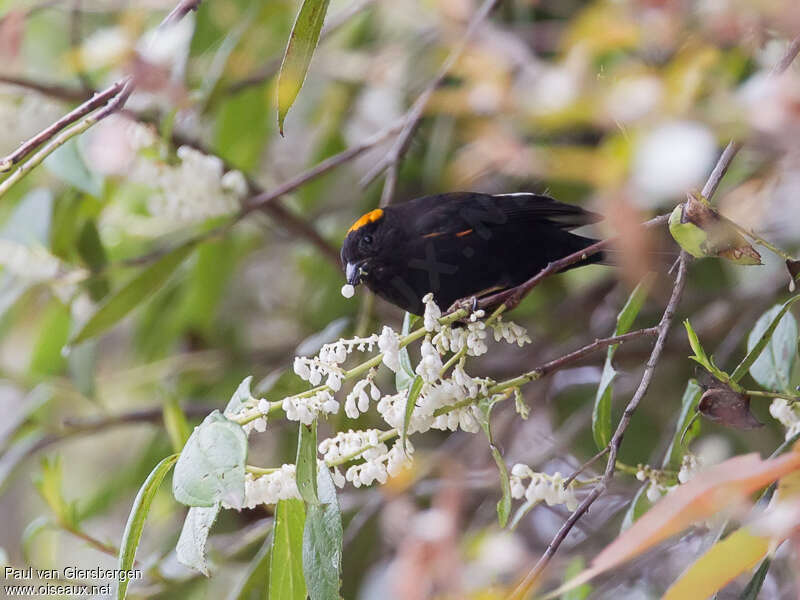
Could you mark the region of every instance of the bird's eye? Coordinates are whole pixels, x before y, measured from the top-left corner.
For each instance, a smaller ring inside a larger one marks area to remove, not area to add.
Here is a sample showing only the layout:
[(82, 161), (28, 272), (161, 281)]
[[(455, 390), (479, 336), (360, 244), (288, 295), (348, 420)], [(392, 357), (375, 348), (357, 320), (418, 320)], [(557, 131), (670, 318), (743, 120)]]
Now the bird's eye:
[(362, 238), (365, 244), (370, 244), (373, 242), (373, 238), (371, 235), (367, 234), (368, 235), (364, 235), (363, 238)]

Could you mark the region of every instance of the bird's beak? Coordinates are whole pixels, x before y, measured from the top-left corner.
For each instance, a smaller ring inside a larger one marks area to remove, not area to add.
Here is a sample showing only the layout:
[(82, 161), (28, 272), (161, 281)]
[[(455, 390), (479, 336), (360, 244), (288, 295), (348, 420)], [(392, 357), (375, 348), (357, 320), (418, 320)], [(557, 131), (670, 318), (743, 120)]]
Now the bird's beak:
[(360, 263), (352, 263), (348, 262), (346, 266), (346, 277), (347, 283), (354, 286), (358, 286), (361, 282), (364, 275), (366, 275), (366, 271), (365, 271)]

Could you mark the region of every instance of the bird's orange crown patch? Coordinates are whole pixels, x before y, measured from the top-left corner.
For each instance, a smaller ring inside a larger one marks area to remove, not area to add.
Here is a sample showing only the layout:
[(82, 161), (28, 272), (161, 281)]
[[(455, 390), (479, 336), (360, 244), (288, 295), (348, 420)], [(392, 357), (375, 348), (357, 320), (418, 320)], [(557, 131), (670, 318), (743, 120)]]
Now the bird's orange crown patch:
[(375, 209), (360, 217), (348, 230), (348, 234), (357, 230), (364, 226), (377, 221), (383, 217), (384, 211), (381, 209)]

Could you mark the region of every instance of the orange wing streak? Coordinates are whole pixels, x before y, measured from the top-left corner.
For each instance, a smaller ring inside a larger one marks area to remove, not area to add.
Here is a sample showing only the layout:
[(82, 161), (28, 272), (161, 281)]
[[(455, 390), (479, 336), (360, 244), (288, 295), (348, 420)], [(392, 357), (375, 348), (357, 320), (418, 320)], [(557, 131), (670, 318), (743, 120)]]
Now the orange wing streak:
[(474, 231), (471, 228), (460, 232), (455, 233), (456, 237), (462, 237), (468, 235)]
[(364, 226), (377, 221), (383, 217), (384, 211), (381, 209), (375, 209), (360, 217), (349, 229), (347, 233), (350, 233), (359, 229)]
[(443, 235), (443, 232), (431, 232), (433, 233), (425, 234), (421, 237), (426, 238), (430, 238), (437, 237)]

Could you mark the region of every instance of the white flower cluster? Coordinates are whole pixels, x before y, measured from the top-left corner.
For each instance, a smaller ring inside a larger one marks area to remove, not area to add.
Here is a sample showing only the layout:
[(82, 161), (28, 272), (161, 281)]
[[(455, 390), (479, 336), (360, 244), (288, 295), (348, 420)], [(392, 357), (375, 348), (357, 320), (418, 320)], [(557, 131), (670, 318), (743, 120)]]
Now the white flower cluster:
[(282, 404), (282, 408), (286, 415), (287, 419), (300, 422), (309, 426), (320, 413), (327, 414), (333, 414), (339, 411), (339, 404), (329, 390), (321, 390), (308, 397), (298, 396), (290, 396), (283, 399)]
[(56, 102), (51, 101), (38, 94), (19, 94), (19, 88), (3, 85), (0, 89), (0, 155), (4, 155), (14, 150), (20, 144), (37, 133), (62, 116), (63, 108)]
[(383, 484), (387, 481), (389, 476), (394, 476), (410, 464), (410, 454), (414, 453), (410, 442), (406, 442), (406, 451), (404, 453), (401, 442), (396, 442), (390, 450), (385, 443), (380, 440), (380, 431), (373, 429), (368, 430), (340, 432), (334, 437), (323, 440), (318, 447), (326, 463), (333, 463), (360, 453), (359, 457), (364, 459), (364, 462), (348, 468), (344, 476), (334, 466), (333, 475), (334, 483), (339, 487), (343, 487), (346, 481), (350, 481), (355, 487), (366, 486), (376, 482)]
[(574, 481), (564, 487), (565, 478), (558, 472), (553, 475), (535, 472), (526, 465), (518, 463), (512, 467), (510, 479), (511, 494), (512, 498), (519, 499), (524, 497), (527, 501), (532, 503), (544, 501), (549, 505), (565, 504), (568, 510), (573, 511), (577, 508), (578, 504), (575, 494)]
[(800, 406), (796, 403), (791, 403), (785, 399), (781, 398), (775, 398), (770, 405), (769, 411), (771, 415), (783, 425), (786, 429), (785, 438), (789, 439), (800, 433)]
[[(256, 476), (248, 472), (245, 476), (245, 492), (244, 507), (253, 508), (262, 504), (276, 504), (279, 500), (290, 499), (300, 499), (296, 481), (296, 467), (292, 464), (285, 464), (272, 473)], [(232, 507), (223, 502), (223, 507), (228, 508)]]
[(233, 170), (225, 172), (223, 161), (215, 156), (208, 155), (188, 146), (180, 146), (176, 152), (181, 164), (174, 166), (158, 161), (137, 161), (137, 168), (132, 171), (131, 177), (154, 187), (158, 191), (150, 197), (148, 207), (151, 214), (168, 218), (180, 222), (196, 222), (234, 212), (248, 193), (248, 186), (244, 176), (240, 171)]
[(696, 476), (702, 467), (702, 462), (698, 456), (688, 451), (683, 457), (681, 465), (677, 477), (679, 483), (682, 484), (687, 482)]
[(256, 404), (258, 410), (263, 416), (246, 423), (242, 426), (246, 434), (249, 435), (252, 430), (262, 434), (267, 428), (267, 415), (269, 414), (270, 406), (269, 402), (265, 399), (258, 399), (257, 406)]
[[(381, 400), (381, 392), (374, 382), (375, 370), (371, 369), (367, 377), (357, 382), (346, 398), (345, 405), (345, 412), (348, 417), (354, 419), (358, 417), (360, 413), (368, 411), (370, 398), (375, 401)], [(369, 396), (366, 391), (369, 386)]]
[(377, 334), (366, 338), (341, 339), (335, 342), (323, 345), (316, 357), (295, 357), (293, 367), (296, 374), (313, 385), (320, 385), (324, 376), (326, 379), (325, 384), (335, 392), (341, 388), (344, 372), (340, 366), (355, 349), (361, 352), (371, 351), (379, 340)]
[(648, 480), (648, 486), (646, 492), (647, 499), (653, 504), (660, 499), (663, 494), (669, 491), (662, 481), (662, 475), (660, 471), (652, 468), (647, 465), (639, 465), (636, 475), (637, 480), (643, 482)]

